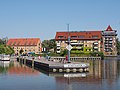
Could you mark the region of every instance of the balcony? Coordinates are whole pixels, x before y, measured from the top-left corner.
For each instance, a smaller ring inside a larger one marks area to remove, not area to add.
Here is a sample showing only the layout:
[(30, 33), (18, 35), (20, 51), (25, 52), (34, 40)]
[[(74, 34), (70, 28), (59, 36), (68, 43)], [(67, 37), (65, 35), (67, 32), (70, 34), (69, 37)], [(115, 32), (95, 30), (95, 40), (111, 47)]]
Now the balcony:
[(111, 41), (109, 41), (109, 43), (114, 43)]
[(83, 47), (76, 47), (76, 49), (83, 49)]
[(60, 43), (57, 43), (57, 46), (60, 46)]
[(60, 47), (57, 47), (57, 49), (60, 49)]
[(93, 47), (94, 49), (98, 49), (98, 47)]
[(97, 45), (98, 45), (98, 42), (96, 42), (92, 44)]
[(57, 53), (60, 53), (60, 51), (57, 51)]
[(83, 45), (83, 43), (76, 43), (78, 42), (74, 43), (76, 42), (73, 43), (72, 41), (71, 45)]

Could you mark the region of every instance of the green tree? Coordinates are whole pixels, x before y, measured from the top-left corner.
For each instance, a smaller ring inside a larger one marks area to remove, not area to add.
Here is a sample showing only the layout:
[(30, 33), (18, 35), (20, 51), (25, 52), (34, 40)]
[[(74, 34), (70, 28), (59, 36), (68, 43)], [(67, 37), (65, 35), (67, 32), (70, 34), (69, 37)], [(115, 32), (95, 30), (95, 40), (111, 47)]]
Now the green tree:
[(3, 39), (0, 39), (0, 45), (3, 44), (5, 43), (1, 40)]
[(116, 44), (118, 55), (120, 55), (120, 42), (118, 38), (116, 40)]
[(0, 45), (0, 54), (4, 54), (5, 52), (5, 50), (4, 45)]
[(42, 43), (42, 47), (45, 48), (46, 48), (46, 52), (48, 52), (50, 48), (49, 46), (50, 44), (49, 40), (44, 40)]
[(4, 44), (0, 45), (0, 54), (13, 54), (14, 52), (14, 51), (10, 46), (2, 45)]
[(19, 52), (21, 54), (24, 52), (22, 48)]
[(68, 50), (67, 49), (63, 49), (65, 50), (61, 51), (60, 56), (64, 56), (68, 54)]
[(54, 49), (54, 53), (56, 50), (56, 44), (55, 39), (51, 39), (49, 40), (44, 40), (42, 43), (42, 47), (45, 48), (46, 48), (46, 52), (49, 52), (51, 50), (49, 49)]
[(51, 39), (50, 42), (50, 49), (54, 49), (54, 51), (55, 53), (57, 48), (55, 39)]

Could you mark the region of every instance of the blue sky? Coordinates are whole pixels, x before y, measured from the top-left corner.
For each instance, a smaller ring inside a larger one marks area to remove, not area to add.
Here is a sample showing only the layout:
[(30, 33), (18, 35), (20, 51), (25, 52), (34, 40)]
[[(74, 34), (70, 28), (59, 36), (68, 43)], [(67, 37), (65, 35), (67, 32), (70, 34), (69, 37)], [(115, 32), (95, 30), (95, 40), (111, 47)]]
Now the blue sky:
[[(67, 24), (69, 23), (70, 25), (70, 31), (78, 31), (97, 30), (102, 30), (106, 29), (108, 25), (111, 25), (112, 28), (118, 30), (118, 35), (120, 32), (120, 6), (120, 0), (0, 0), (0, 38), (6, 37), (7, 36), (9, 38), (21, 38), (25, 37), (26, 38), (33, 37), (31, 38), (36, 37), (41, 38), (41, 40), (54, 38), (55, 36), (56, 31), (66, 31)], [(117, 36), (120, 37), (120, 35)]]

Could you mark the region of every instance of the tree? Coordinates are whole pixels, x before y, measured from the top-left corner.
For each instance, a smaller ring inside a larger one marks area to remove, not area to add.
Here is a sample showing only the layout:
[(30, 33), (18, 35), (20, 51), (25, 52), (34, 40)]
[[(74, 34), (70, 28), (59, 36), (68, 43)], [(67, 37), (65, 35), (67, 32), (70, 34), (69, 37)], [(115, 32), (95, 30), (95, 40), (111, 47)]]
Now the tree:
[(19, 52), (21, 54), (24, 52), (22, 48)]
[(46, 48), (46, 52), (49, 52), (50, 46), (49, 40), (44, 40), (42, 43), (42, 47), (45, 48)]
[(49, 40), (44, 40), (42, 43), (42, 47), (47, 49), (45, 50), (48, 52), (51, 50), (49, 49), (54, 49), (54, 53), (56, 50), (56, 44), (55, 39), (51, 39)]
[(63, 49), (65, 50), (61, 51), (60, 56), (64, 56), (68, 54), (68, 50), (67, 49)]
[(55, 39), (51, 39), (50, 42), (50, 49), (54, 49), (54, 52), (56, 52), (57, 46), (56, 48), (56, 43)]
[(118, 53), (116, 54), (120, 55), (120, 42), (118, 38), (117, 37), (116, 42), (117, 51)]
[(4, 46), (2, 45), (0, 45), (0, 54), (4, 54), (5, 52)]
[(13, 54), (14, 52), (14, 51), (10, 46), (2, 45), (4, 44), (0, 45), (0, 54)]
[(3, 39), (0, 39), (0, 45), (3, 44), (5, 43), (1, 40)]

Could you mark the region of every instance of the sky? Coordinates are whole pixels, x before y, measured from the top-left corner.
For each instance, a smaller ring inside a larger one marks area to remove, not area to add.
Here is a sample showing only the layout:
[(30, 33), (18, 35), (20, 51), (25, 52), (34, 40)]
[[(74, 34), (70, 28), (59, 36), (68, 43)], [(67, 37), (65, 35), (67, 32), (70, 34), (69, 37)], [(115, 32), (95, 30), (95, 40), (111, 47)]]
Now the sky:
[(118, 36), (119, 39), (120, 35), (120, 0), (0, 0), (0, 38), (8, 37), (9, 38), (40, 38), (43, 42), (43, 40), (47, 40), (55, 38), (55, 35), (57, 31), (67, 31), (67, 24), (71, 25), (70, 26), (70, 31), (74, 31), (101, 30), (105, 30), (109, 24), (113, 29), (117, 30)]

